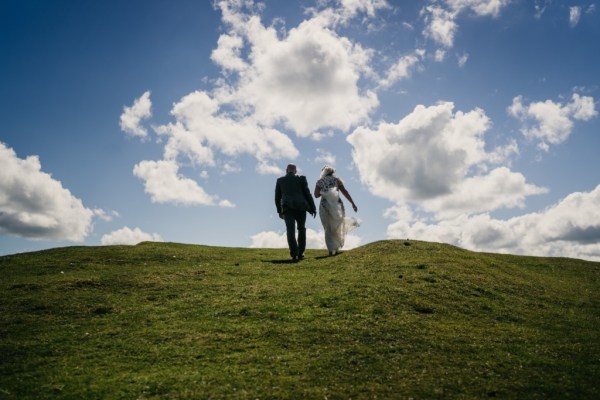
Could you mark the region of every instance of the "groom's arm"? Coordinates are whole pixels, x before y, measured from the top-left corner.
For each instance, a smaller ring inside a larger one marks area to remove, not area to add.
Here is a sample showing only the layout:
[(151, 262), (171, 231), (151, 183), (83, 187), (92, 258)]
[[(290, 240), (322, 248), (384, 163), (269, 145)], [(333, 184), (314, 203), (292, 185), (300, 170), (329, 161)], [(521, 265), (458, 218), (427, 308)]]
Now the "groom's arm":
[(311, 214), (315, 214), (316, 212), (316, 207), (308, 186), (307, 180), (305, 176), (301, 176), (302, 184), (302, 188), (303, 194), (309, 205), (309, 210), (308, 210)]
[(280, 214), (282, 213), (281, 202), (282, 194), (281, 189), (279, 183), (279, 181), (277, 181), (275, 189), (275, 206), (276, 204), (277, 213)]

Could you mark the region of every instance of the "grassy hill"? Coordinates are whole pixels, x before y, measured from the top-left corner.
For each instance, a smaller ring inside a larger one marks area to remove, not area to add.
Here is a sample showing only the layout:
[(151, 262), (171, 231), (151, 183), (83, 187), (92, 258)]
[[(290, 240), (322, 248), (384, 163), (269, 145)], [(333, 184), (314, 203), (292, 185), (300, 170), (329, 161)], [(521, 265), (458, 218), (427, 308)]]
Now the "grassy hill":
[(43, 398), (96, 399), (118, 398), (164, 399), (228, 398), (239, 399), (300, 398), (338, 399), (383, 398), (517, 398), (600, 399), (600, 263), (560, 258), (545, 258), (475, 253), (444, 244), (412, 241), (380, 241), (328, 258), (325, 251), (308, 251), (306, 260), (296, 264), (286, 263), (287, 249), (225, 248), (167, 243), (145, 243), (135, 246), (73, 247), (0, 257), (0, 399), (39, 399)]

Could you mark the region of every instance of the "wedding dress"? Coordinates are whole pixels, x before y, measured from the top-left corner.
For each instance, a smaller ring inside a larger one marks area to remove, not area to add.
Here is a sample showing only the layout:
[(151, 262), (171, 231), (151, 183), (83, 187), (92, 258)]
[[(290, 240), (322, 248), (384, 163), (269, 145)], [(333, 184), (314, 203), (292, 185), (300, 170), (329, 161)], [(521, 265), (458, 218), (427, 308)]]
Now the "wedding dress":
[(346, 217), (344, 205), (340, 197), (338, 186), (338, 178), (330, 175), (320, 179), (317, 184), (320, 186), (321, 199), (319, 209), (320, 218), (324, 229), (326, 246), (330, 254), (337, 253), (344, 245), (346, 234), (359, 224), (355, 219)]

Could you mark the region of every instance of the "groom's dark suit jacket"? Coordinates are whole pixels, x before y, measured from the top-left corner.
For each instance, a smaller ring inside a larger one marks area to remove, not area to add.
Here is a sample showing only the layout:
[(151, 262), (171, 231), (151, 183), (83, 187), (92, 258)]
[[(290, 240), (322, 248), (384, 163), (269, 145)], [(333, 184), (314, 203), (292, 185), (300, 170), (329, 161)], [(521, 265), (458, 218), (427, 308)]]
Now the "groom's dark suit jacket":
[(315, 204), (309, 189), (306, 177), (304, 176), (298, 176), (293, 173), (287, 173), (286, 175), (277, 179), (275, 194), (275, 202), (278, 213), (285, 213), (286, 210), (290, 210), (307, 211), (314, 214), (316, 210)]

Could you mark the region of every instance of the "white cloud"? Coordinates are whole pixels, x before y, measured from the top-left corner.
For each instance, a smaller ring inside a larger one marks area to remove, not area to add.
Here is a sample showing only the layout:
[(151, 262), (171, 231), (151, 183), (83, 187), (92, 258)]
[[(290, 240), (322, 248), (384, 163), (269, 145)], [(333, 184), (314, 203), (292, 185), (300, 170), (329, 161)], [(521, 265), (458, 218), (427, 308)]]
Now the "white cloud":
[[(388, 227), (388, 236), (394, 238), (409, 238), (449, 243), (472, 250), (543, 256), (566, 256), (600, 261), (600, 185), (590, 192), (579, 192), (571, 194), (554, 205), (538, 213), (531, 213), (505, 220), (493, 219), (488, 213), (471, 216), (462, 215), (452, 219), (443, 220), (434, 224), (419, 220), (414, 220), (411, 214), (406, 214)], [(391, 212), (388, 216), (395, 216)]]
[(467, 53), (463, 53), (462, 55), (458, 56), (458, 65), (459, 67), (463, 67), (467, 62), (469, 57), (469, 54)]
[(454, 43), (454, 37), (459, 26), (455, 23), (456, 13), (449, 11), (437, 6), (426, 6), (422, 14), (425, 15), (426, 28), (423, 33), (425, 36), (432, 39), (439, 44), (448, 48), (452, 47)]
[[(251, 236), (252, 244), (248, 247), (255, 248), (288, 248), (287, 240), (285, 232), (264, 231)], [(306, 234), (306, 249), (326, 249), (326, 245), (323, 230), (316, 231), (307, 227)], [(347, 250), (355, 248), (361, 245), (362, 240), (359, 236), (352, 234), (347, 234), (343, 250)]]
[(203, 188), (199, 186), (197, 182), (191, 179), (181, 176), (178, 172), (179, 167), (174, 161), (164, 160), (159, 161), (142, 161), (135, 166), (133, 172), (135, 176), (143, 180), (146, 193), (150, 194), (152, 201), (158, 203), (171, 203), (187, 205), (214, 205), (218, 200), (217, 196), (212, 196), (206, 193)]
[(218, 203), (219, 207), (228, 208), (235, 208), (236, 206), (235, 204), (228, 200), (220, 200)]
[(104, 221), (108, 221), (106, 222), (112, 221), (113, 217), (118, 217), (120, 216), (118, 212), (114, 211), (108, 212), (104, 210), (100, 209), (94, 209), (93, 211), (95, 216), (96, 216)]
[[(373, 91), (361, 92), (357, 82), (362, 74), (368, 72), (371, 53), (347, 38), (339, 36), (328, 26), (332, 22), (321, 13), (292, 29), (281, 39), (274, 28), (263, 26), (258, 17), (245, 15), (233, 2), (219, 2), (225, 22), (231, 23), (228, 34), (243, 37), (248, 44), (248, 67), (239, 73), (239, 79), (230, 86), (224, 86), (216, 92), (218, 100), (223, 104), (230, 104), (246, 114), (250, 113), (255, 121), (265, 126), (272, 126), (282, 123), (301, 137), (308, 137), (316, 130), (328, 127), (347, 130), (354, 125), (367, 120), (370, 112), (379, 104)], [(356, 6), (360, 8), (369, 2), (356, 2)]]
[(316, 131), (311, 134), (310, 138), (314, 141), (320, 141), (326, 138), (334, 137), (336, 133), (332, 130), (328, 130), (326, 131), (320, 132)]
[(143, 232), (140, 228), (134, 228), (133, 230), (126, 226), (125, 227), (102, 236), (101, 241), (101, 245), (134, 245), (144, 241), (162, 242), (163, 240), (160, 235), (155, 233), (151, 234)]
[(399, 80), (409, 78), (412, 70), (418, 68), (420, 62), (423, 58), (425, 54), (425, 51), (421, 49), (417, 49), (411, 54), (403, 56), (388, 70), (386, 77), (379, 82), (380, 86), (385, 88), (389, 87)]
[(573, 7), (569, 7), (569, 23), (571, 27), (575, 27), (579, 22), (581, 17), (582, 11), (581, 7), (579, 6), (571, 6)]
[[(215, 7), (221, 11), (224, 31), (211, 55), (212, 61), (222, 69), (223, 77), (216, 81), (212, 91), (195, 91), (185, 96), (173, 106), (171, 113), (175, 121), (154, 128), (155, 132), (166, 139), (162, 161), (141, 161), (133, 172), (145, 182), (145, 189), (155, 202), (170, 202), (178, 204), (218, 204), (218, 197), (209, 195), (194, 181), (178, 173), (180, 164), (187, 160), (192, 168), (222, 167), (221, 172), (236, 171), (236, 158), (247, 154), (257, 159), (256, 171), (262, 174), (280, 174), (280, 169), (275, 163), (282, 159), (293, 160), (299, 156), (298, 150), (288, 135), (281, 130), (286, 129), (301, 137), (318, 139), (327, 134), (321, 132), (337, 130), (347, 131), (358, 124), (369, 121), (369, 115), (379, 104), (374, 91), (361, 91), (358, 82), (364, 76), (374, 76), (369, 64), (373, 52), (335, 33), (334, 26), (360, 13), (372, 18), (377, 10), (388, 7), (387, 2), (380, 0), (348, 0), (337, 3), (338, 9), (324, 9), (288, 32), (263, 25), (258, 14), (262, 6), (252, 1), (222, 0), (215, 3)], [(122, 118), (124, 129), (135, 135), (146, 136), (146, 132), (138, 123), (150, 113), (149, 91), (130, 108), (126, 107)], [(341, 11), (344, 16), (336, 17), (334, 11)]]
[(315, 162), (322, 163), (323, 163), (327, 165), (335, 165), (336, 163), (336, 159), (335, 155), (330, 152), (323, 149), (318, 149), (316, 150), (318, 154), (316, 158), (315, 157)]
[(476, 16), (483, 17), (485, 16), (498, 17), (502, 8), (509, 4), (511, 0), (443, 0), (438, 2), (434, 1), (430, 1), (428, 5), (424, 7), (421, 13), (424, 19), (426, 26), (423, 32), (424, 36), (432, 39), (439, 44), (447, 48), (453, 47), (456, 33), (458, 29), (458, 25), (456, 21), (460, 14), (467, 11), (473, 12)]
[(390, 7), (386, 0), (339, 0), (343, 9), (349, 17), (353, 17), (359, 12), (363, 12), (371, 17), (375, 16), (376, 11), (380, 9), (385, 9)]
[[(412, 202), (417, 203), (426, 211), (436, 213), (439, 218), (449, 215), (487, 211), (503, 207), (520, 207), (525, 196), (541, 193), (542, 189), (526, 183), (523, 176), (504, 167), (494, 169), (486, 173), (489, 165), (501, 163), (515, 151), (514, 143), (490, 153), (486, 152), (483, 136), (491, 124), (482, 109), (476, 109), (466, 113), (459, 111), (453, 113), (454, 103), (446, 102), (430, 107), (418, 106), (397, 124), (381, 123), (376, 129), (358, 128), (346, 139), (353, 147), (353, 158), (360, 174), (361, 182), (369, 187), (373, 194), (398, 203)], [(499, 188), (503, 190), (502, 195), (491, 198)]]
[(566, 104), (556, 103), (550, 100), (539, 102), (533, 102), (528, 105), (523, 103), (523, 97), (519, 96), (515, 97), (511, 105), (507, 109), (508, 113), (512, 116), (520, 120), (523, 124), (521, 131), (527, 138), (539, 140), (539, 146), (541, 149), (548, 150), (550, 144), (555, 145), (562, 143), (569, 137), (572, 132), (574, 120), (588, 121), (598, 115), (593, 98), (586, 96), (581, 96), (577, 93), (573, 94), (571, 103)]
[(214, 153), (217, 151), (228, 157), (235, 157), (244, 154), (252, 155), (261, 163), (282, 158), (295, 159), (299, 153), (290, 138), (276, 129), (264, 127), (251, 117), (237, 117), (221, 110), (221, 104), (205, 92), (197, 91), (185, 96), (173, 106), (172, 115), (177, 119), (176, 123), (158, 127), (158, 134), (170, 137), (165, 147), (165, 159), (174, 160), (181, 155), (185, 155), (193, 162), (211, 166), (215, 164)]
[(443, 62), (444, 60), (446, 55), (446, 51), (441, 49), (437, 49), (435, 52), (434, 58), (436, 62)]
[[(378, 10), (390, 9), (391, 7), (386, 0), (338, 0), (332, 1), (324, 0), (316, 0), (317, 7), (308, 7), (307, 12), (315, 17), (322, 19), (329, 25), (334, 26), (347, 24), (353, 19), (363, 14), (363, 21), (374, 18)], [(368, 30), (371, 26), (367, 25)], [(230, 0), (229, 3), (233, 2)]]
[(460, 12), (466, 9), (473, 11), (478, 16), (487, 16), (498, 17), (502, 8), (509, 4), (513, 0), (445, 0), (446, 4), (452, 9), (457, 12)]
[(144, 138), (147, 137), (147, 131), (144, 127), (140, 125), (141, 121), (150, 117), (151, 117), (151, 108), (150, 91), (146, 91), (140, 98), (136, 99), (131, 107), (124, 106), (124, 110), (120, 118), (120, 126), (123, 131), (131, 135)]
[(243, 70), (248, 66), (241, 56), (241, 50), (243, 47), (243, 40), (240, 36), (224, 34), (219, 37), (217, 48), (211, 53), (211, 60), (226, 70), (239, 71)]
[(0, 142), (0, 233), (34, 239), (83, 241), (91, 229), (91, 225), (94, 214), (102, 214), (103, 210), (92, 210), (84, 207), (82, 201), (74, 196), (49, 174), (42, 171), (38, 156), (29, 156), (24, 159), (18, 158), (14, 150)]
[(353, 157), (360, 174), (361, 182), (369, 187), (373, 194), (401, 204), (409, 202), (416, 204), (424, 211), (432, 213), (436, 219), (446, 219), (459, 215), (485, 212), (503, 208), (522, 207), (527, 196), (543, 193), (547, 190), (528, 183), (523, 175), (512, 171), (506, 166), (489, 169), (490, 165), (506, 162), (512, 154), (519, 152), (515, 141), (486, 153), (483, 137), (491, 122), (480, 108), (467, 113), (459, 112), (453, 113), (453, 103), (441, 103), (431, 107), (418, 106), (397, 124), (381, 124), (375, 129), (358, 128), (347, 139), (353, 147)]
[(505, 207), (507, 208), (524, 207), (524, 201), (527, 196), (546, 193), (547, 189), (542, 188), (527, 183), (525, 178), (522, 174), (510, 171), (507, 167), (500, 167), (494, 169), (487, 174), (467, 178), (449, 194), (422, 201), (422, 208), (426, 211), (434, 212), (437, 220), (455, 217), (462, 214), (476, 213), (490, 211)]

